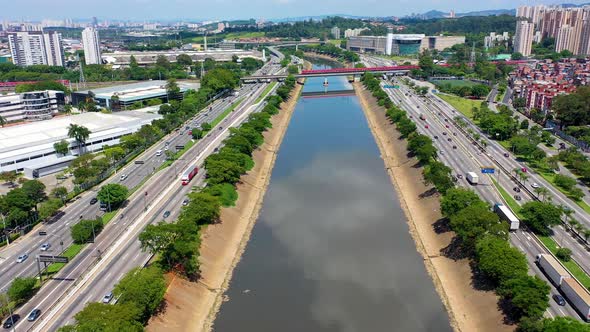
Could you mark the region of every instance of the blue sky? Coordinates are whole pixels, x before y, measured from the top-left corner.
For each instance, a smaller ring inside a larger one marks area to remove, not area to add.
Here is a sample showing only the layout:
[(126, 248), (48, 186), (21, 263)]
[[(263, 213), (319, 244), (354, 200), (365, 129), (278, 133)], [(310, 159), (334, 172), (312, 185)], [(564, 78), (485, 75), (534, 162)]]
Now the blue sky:
[(444, 11), (454, 10), (460, 12), (490, 9), (511, 8), (526, 4), (584, 3), (584, 0), (560, 1), (493, 0), (484, 1), (462, 0), (272, 0), (93, 0), (2, 0), (3, 4), (0, 13), (0, 18), (15, 20), (38, 20), (44, 18), (60, 19), (65, 18), (88, 18), (95, 16), (100, 19), (108, 18), (129, 20), (218, 19), (263, 18), (267, 19), (289, 17), (334, 14), (385, 16), (402, 16), (412, 13), (420, 13), (433, 9)]

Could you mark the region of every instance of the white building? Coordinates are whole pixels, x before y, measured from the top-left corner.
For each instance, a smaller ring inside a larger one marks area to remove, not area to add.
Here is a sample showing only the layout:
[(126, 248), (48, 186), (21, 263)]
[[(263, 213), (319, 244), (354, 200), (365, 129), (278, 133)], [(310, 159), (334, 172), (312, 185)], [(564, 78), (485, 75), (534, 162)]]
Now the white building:
[(339, 36), (341, 35), (340, 33), (340, 29), (336, 26), (331, 29), (331, 33), (334, 39), (338, 39), (342, 38)]
[[(120, 137), (136, 132), (144, 125), (150, 124), (153, 120), (161, 118), (161, 115), (136, 111), (126, 111), (113, 114), (109, 114), (94, 112), (90, 112), (77, 115), (56, 118), (52, 120), (0, 128), (0, 172), (40, 168), (51, 168), (52, 172), (56, 172), (66, 167), (79, 152), (73, 139), (68, 137), (68, 128), (70, 124), (74, 124), (86, 127), (92, 132), (86, 142), (84, 152), (100, 151), (106, 145), (114, 145), (119, 143)], [(70, 153), (64, 156), (56, 154), (53, 144), (62, 140), (66, 140), (71, 143), (70, 148)], [(53, 167), (57, 165), (64, 167)]]
[(48, 91), (37, 91), (18, 94), (11, 94), (0, 96), (0, 116), (8, 122), (13, 122), (27, 120), (33, 121), (51, 119), (65, 104), (65, 94), (61, 91), (46, 90)]
[(577, 48), (573, 44), (575, 39), (571, 36), (575, 33), (574, 27), (570, 26), (566, 24), (562, 26), (558, 29), (557, 37), (555, 43), (555, 51), (560, 52), (564, 50), (568, 50), (575, 54)]
[(25, 32), (13, 32), (8, 34), (9, 43), (13, 61), (17, 65), (21, 66), (38, 65), (64, 66), (64, 59), (61, 34), (53, 31), (49, 32), (35, 31), (29, 31)]
[(86, 27), (82, 32), (82, 41), (84, 49), (85, 62), (88, 66), (88, 64), (101, 64), (102, 62), (100, 50), (100, 42), (97, 28), (91, 27)]
[(514, 51), (520, 53), (524, 56), (529, 56), (531, 53), (532, 44), (533, 40), (533, 32), (534, 24), (526, 21), (518, 21), (516, 25), (516, 30), (514, 38)]

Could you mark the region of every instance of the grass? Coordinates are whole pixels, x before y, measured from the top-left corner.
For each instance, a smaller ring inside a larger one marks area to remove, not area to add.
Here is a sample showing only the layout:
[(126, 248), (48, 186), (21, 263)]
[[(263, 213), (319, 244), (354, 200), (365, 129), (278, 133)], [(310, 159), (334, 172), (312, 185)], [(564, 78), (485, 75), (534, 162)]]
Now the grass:
[(222, 113), (216, 118), (214, 120), (211, 124), (211, 127), (215, 127), (218, 124), (229, 114), (242, 102), (244, 98), (241, 98), (235, 102)]
[(259, 97), (255, 100), (254, 104), (257, 104), (263, 100), (271, 90), (277, 83), (278, 82), (272, 82), (272, 83), (268, 85)]
[[(575, 276), (586, 289), (590, 288), (590, 276), (583, 271), (579, 265), (575, 261), (571, 260), (567, 262), (560, 260), (563, 265), (568, 269), (571, 274)], [(537, 235), (537, 236), (542, 243), (555, 255), (557, 250), (561, 247), (550, 237), (548, 236), (543, 236)]]
[(492, 178), (492, 181), (494, 185), (498, 190), (506, 203), (511, 210), (520, 218), (523, 218), (520, 214), (521, 207), (517, 202), (512, 196), (512, 195), (505, 190), (502, 186), (500, 186), (496, 180)]
[(250, 38), (256, 38), (263, 37), (265, 36), (265, 32), (259, 31), (255, 31), (253, 32), (235, 32), (229, 33), (224, 37), (227, 39)]
[[(64, 256), (71, 260), (85, 247), (85, 244), (72, 244), (63, 252), (62, 256)], [(50, 276), (60, 271), (67, 263), (53, 263), (49, 265), (44, 273), (45, 276)]]
[(105, 226), (110, 222), (117, 212), (117, 210), (114, 210), (110, 212), (107, 212), (103, 215), (102, 220), (104, 226)]
[(476, 107), (477, 108), (481, 108), (482, 100), (474, 100), (463, 98), (456, 96), (444, 94), (440, 93), (442, 94), (438, 94), (439, 97), (447, 102), (464, 115), (470, 119), (474, 119), (473, 118), (472, 108)]
[(468, 80), (432, 80), (431, 82), (435, 84), (436, 85), (448, 84), (452, 87), (462, 86), (466, 86), (470, 87), (475, 85), (477, 84)]

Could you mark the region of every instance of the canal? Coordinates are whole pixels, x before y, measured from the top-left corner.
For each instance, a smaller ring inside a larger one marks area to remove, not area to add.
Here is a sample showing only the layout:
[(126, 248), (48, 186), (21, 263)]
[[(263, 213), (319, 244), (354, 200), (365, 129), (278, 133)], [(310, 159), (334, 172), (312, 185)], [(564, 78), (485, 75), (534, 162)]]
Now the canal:
[[(235, 269), (225, 303), (221, 307), (214, 325), (214, 331), (242, 331), (249, 332), (274, 331), (451, 331), (448, 316), (410, 236), (406, 219), (356, 95), (323, 98), (300, 98), (277, 158), (261, 212), (241, 261)], [(306, 80), (303, 92), (323, 90), (323, 77)], [(352, 87), (344, 78), (329, 78), (329, 89), (340, 90)]]

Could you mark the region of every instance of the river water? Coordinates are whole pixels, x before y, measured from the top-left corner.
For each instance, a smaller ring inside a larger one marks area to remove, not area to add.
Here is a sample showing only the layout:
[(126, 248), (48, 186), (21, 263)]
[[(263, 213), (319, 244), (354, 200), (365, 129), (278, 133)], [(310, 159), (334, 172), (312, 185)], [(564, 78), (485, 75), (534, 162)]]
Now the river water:
[[(214, 326), (215, 331), (240, 331), (249, 332), (272, 331), (406, 331), (451, 331), (448, 316), (410, 236), (406, 220), (356, 95), (324, 98), (300, 98), (278, 155), (260, 215), (241, 261), (236, 268), (227, 295), (229, 300), (222, 305)], [(322, 77), (306, 80), (304, 92), (324, 90)], [(344, 78), (329, 78), (329, 89), (337, 90), (351, 88)]]

